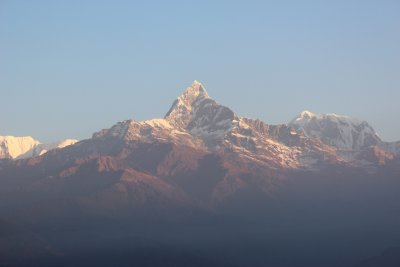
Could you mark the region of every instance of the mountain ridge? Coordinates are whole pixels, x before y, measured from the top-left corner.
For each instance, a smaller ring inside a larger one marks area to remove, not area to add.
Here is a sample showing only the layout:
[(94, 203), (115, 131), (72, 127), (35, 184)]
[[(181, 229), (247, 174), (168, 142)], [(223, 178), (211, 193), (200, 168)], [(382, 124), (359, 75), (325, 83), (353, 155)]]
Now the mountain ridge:
[[(317, 160), (310, 158), (310, 154), (327, 154), (330, 158), (334, 153), (332, 148), (337, 150), (336, 154), (344, 160), (357, 163), (357, 155), (363, 151), (375, 146), (382, 150), (395, 156), (400, 153), (400, 142), (383, 142), (373, 128), (365, 121), (358, 120), (347, 116), (341, 116), (333, 113), (316, 115), (309, 111), (303, 111), (287, 124), (271, 125), (260, 120), (242, 117), (227, 107), (218, 103), (210, 97), (203, 84), (195, 80), (173, 103), (163, 118), (142, 121), (128, 120), (115, 124), (111, 128), (102, 130), (93, 134), (93, 138), (105, 135), (118, 136), (127, 140), (148, 140), (171, 141), (208, 150), (228, 149), (250, 154), (254, 158), (259, 158), (259, 155), (281, 157), (283, 162), (287, 161), (287, 165), (302, 167), (308, 162)], [(33, 157), (52, 149), (74, 144), (78, 140), (68, 139), (52, 144), (39, 144), (39, 141), (31, 140), (32, 144), (17, 155), (15, 153), (11, 156), (4, 152), (3, 158)], [(272, 153), (278, 150), (282, 153)], [(320, 155), (319, 159), (324, 157)]]
[[(127, 140), (138, 140), (142, 139), (148, 142), (156, 140), (190, 146), (199, 149), (217, 151), (217, 150), (234, 151), (244, 157), (252, 158), (280, 168), (308, 168), (312, 169), (326, 159), (329, 161), (335, 158), (338, 164), (346, 163), (360, 166), (371, 165), (363, 154), (371, 152), (370, 148), (375, 146), (389, 154), (397, 155), (398, 145), (381, 141), (379, 137), (368, 123), (350, 117), (333, 114), (316, 115), (308, 111), (303, 112), (288, 124), (270, 125), (260, 120), (242, 117), (238, 115), (230, 109), (218, 103), (210, 97), (204, 86), (199, 81), (194, 81), (174, 102), (164, 118), (148, 120), (140, 122), (129, 120), (119, 123), (108, 129), (102, 130), (92, 136), (98, 137), (108, 133), (108, 136), (119, 136)], [(331, 128), (338, 130), (336, 136), (331, 137)], [(323, 121), (313, 128), (314, 121)], [(341, 124), (348, 124), (346, 128)], [(326, 136), (330, 138), (321, 138)]]
[[(329, 114), (316, 115), (309, 111), (302, 112), (287, 124), (271, 125), (257, 119), (241, 117), (227, 107), (220, 104), (210, 97), (204, 86), (199, 81), (194, 81), (174, 102), (163, 118), (142, 121), (128, 120), (118, 123), (107, 129), (94, 133), (92, 137), (96, 139), (118, 138), (127, 142), (142, 142), (149, 143), (153, 142), (170, 143), (180, 146), (187, 146), (202, 151), (210, 152), (231, 153), (242, 159), (253, 161), (273, 169), (303, 169), (316, 170), (325, 163), (343, 165), (350, 165), (372, 171), (398, 157), (400, 149), (400, 142), (383, 142), (367, 122), (344, 116)], [(65, 141), (48, 145), (39, 144), (18, 157), (27, 158), (37, 156), (52, 149), (74, 144), (77, 140), (63, 140)]]

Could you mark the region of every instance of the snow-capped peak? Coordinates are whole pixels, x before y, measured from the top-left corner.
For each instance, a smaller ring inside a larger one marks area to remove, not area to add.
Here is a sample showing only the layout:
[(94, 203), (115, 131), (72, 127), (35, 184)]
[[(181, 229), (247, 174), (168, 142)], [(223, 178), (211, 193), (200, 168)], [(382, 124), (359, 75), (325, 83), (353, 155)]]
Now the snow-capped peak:
[(306, 110), (302, 112), (297, 116), (289, 123), (294, 124), (302, 126), (307, 123), (310, 119), (316, 116), (315, 114), (307, 110)]
[(372, 127), (366, 122), (351, 117), (339, 115), (333, 113), (316, 115), (308, 111), (303, 111), (290, 122), (289, 124), (310, 137), (317, 138), (327, 144), (335, 147), (341, 150), (358, 150), (379, 143), (381, 140)]
[(315, 114), (307, 110), (306, 110), (300, 113), (300, 115), (301, 118), (308, 118), (306, 117), (310, 118), (314, 116), (315, 116)]
[(343, 123), (344, 124), (350, 123), (351, 124), (365, 124), (366, 122), (352, 117), (341, 115), (339, 115), (335, 113), (319, 114), (315, 114), (307, 110), (306, 110), (302, 112), (291, 121), (290, 124), (302, 125), (312, 120), (329, 120)]
[(21, 155), (26, 153), (31, 150), (40, 143), (39, 141), (34, 139), (30, 136), (19, 137), (11, 136), (0, 136), (0, 159), (3, 158), (9, 158), (13, 159), (18, 157)]
[(11, 136), (0, 136), (0, 159), (6, 158), (13, 159), (29, 158), (35, 156), (41, 155), (51, 150), (58, 148), (63, 148), (78, 142), (78, 140), (68, 139), (53, 143), (43, 144), (40, 141), (36, 140), (30, 136), (19, 137)]
[(194, 114), (196, 107), (200, 106), (200, 103), (205, 100), (210, 99), (208, 94), (203, 85), (199, 81), (195, 80), (192, 85), (187, 88), (184, 93), (177, 98), (174, 102), (172, 106), (165, 116), (165, 119), (173, 124), (182, 128), (186, 127), (190, 121), (191, 116)]
[(181, 104), (185, 104), (183, 105), (189, 106), (193, 105), (193, 102), (197, 101), (197, 100), (209, 98), (209, 96), (205, 88), (199, 81), (195, 80), (192, 84), (191, 86), (187, 87), (184, 93), (177, 98), (177, 101)]
[(194, 80), (192, 84), (188, 89), (187, 87), (187, 91), (191, 91), (196, 93), (198, 97), (207, 98), (209, 98), (209, 96), (206, 90), (202, 84), (202, 83), (196, 80)]

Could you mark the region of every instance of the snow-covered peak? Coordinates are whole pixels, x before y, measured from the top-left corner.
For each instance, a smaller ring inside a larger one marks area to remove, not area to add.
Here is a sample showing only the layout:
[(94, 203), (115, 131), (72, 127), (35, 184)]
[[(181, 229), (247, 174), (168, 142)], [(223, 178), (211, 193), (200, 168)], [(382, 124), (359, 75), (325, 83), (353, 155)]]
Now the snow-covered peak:
[(295, 117), (290, 123), (302, 126), (307, 123), (307, 122), (311, 120), (311, 118), (315, 117), (316, 115), (313, 113), (307, 110), (305, 110)]
[(219, 104), (209, 96), (203, 85), (199, 81), (194, 81), (192, 85), (175, 101), (170, 110), (164, 118), (174, 126), (183, 129), (197, 138), (197, 137), (204, 141), (205, 144), (210, 147), (216, 146), (222, 142), (226, 135), (234, 126), (238, 119), (234, 112), (227, 107)]
[(319, 114), (315, 114), (307, 110), (305, 110), (295, 117), (290, 123), (293, 124), (298, 124), (302, 122), (308, 123), (307, 122), (314, 119), (319, 120), (324, 120), (326, 119), (334, 121), (340, 121), (345, 123), (349, 123), (358, 124), (364, 123), (365, 122), (352, 117), (341, 115), (339, 115), (335, 113)]
[(40, 144), (40, 142), (39, 141), (34, 139), (30, 136), (19, 137), (11, 136), (0, 136), (0, 159), (3, 158), (9, 158), (14, 159), (18, 157), (23, 154), (24, 154), (33, 149), (36, 145)]
[(299, 116), (299, 117), (304, 118), (310, 118), (314, 116), (315, 116), (315, 114), (307, 110), (306, 110), (302, 112), (301, 112)]
[(0, 159), (6, 158), (11, 159), (16, 159), (29, 158), (35, 156), (41, 155), (53, 149), (59, 148), (63, 148), (78, 142), (78, 140), (68, 139), (53, 143), (43, 144), (33, 138), (29, 136), (22, 137), (8, 136), (0, 136)]
[(177, 98), (172, 105), (172, 106), (165, 116), (165, 119), (174, 125), (179, 127), (184, 128), (189, 124), (192, 116), (196, 110), (203, 102), (207, 100), (211, 100), (207, 92), (202, 84), (196, 80), (195, 80), (192, 85), (187, 88), (184, 93)]
[(358, 150), (369, 146), (378, 144), (381, 140), (372, 127), (366, 122), (351, 117), (339, 115), (334, 113), (324, 114), (314, 114), (308, 111), (303, 111), (290, 122), (289, 124), (310, 137), (317, 138), (327, 144), (335, 147), (340, 150)]
[(202, 84), (202, 83), (196, 80), (194, 80), (191, 86), (187, 88), (187, 89), (184, 94), (186, 96), (193, 94), (195, 97), (200, 98), (209, 98), (209, 96), (206, 90)]
[(191, 86), (187, 87), (183, 94), (178, 97), (176, 101), (179, 104), (188, 107), (192, 106), (196, 101), (204, 99), (209, 98), (209, 96), (206, 90), (202, 84), (199, 81), (195, 80), (192, 84)]
[[(368, 124), (368, 123), (352, 117), (341, 115), (339, 115), (335, 113), (319, 114), (315, 114), (307, 110), (302, 112), (291, 121), (290, 124), (300, 126), (302, 126), (311, 122), (312, 121), (330, 121), (343, 124), (352, 124), (357, 125)], [(373, 128), (368, 125), (371, 129)]]
[(171, 108), (163, 119), (155, 119), (143, 121), (139, 121), (129, 120), (118, 123), (109, 129), (105, 129), (92, 135), (95, 138), (118, 138), (127, 141), (139, 140), (149, 142), (156, 140), (164, 142), (170, 142), (193, 145), (197, 147), (205, 145), (210, 147), (222, 141), (228, 132), (234, 127), (234, 122), (238, 120), (233, 111), (210, 98), (203, 85), (199, 81), (194, 81), (192, 85), (187, 88), (184, 93), (176, 99)]

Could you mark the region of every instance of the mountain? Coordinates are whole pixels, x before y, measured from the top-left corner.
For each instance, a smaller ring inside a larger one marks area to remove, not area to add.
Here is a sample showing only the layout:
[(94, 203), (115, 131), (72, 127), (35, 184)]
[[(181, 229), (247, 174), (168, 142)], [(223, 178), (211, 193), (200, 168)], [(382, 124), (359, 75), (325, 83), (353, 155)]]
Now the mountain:
[(0, 136), (0, 158), (16, 158), (21, 155), (26, 153), (31, 150), (40, 143), (40, 142), (36, 140), (29, 136), (24, 137), (4, 136)]
[[(145, 255), (156, 256), (172, 262), (169, 266), (180, 266), (171, 255), (189, 255), (219, 266), (344, 266), (366, 257), (366, 251), (379, 251), (379, 246), (389, 247), (396, 236), (400, 236), (397, 225), (400, 199), (400, 162), (397, 143), (383, 143), (368, 123), (332, 114), (320, 115), (304, 112), (288, 124), (271, 125), (257, 119), (242, 117), (211, 98), (201, 83), (195, 81), (174, 102), (163, 118), (142, 121), (126, 120), (94, 133), (91, 138), (57, 149), (49, 149), (61, 145), (45, 146), (37, 144), (30, 151), (36, 156), (0, 162), (0, 212), (4, 218), (35, 231), (65, 257), (61, 262), (69, 266), (75, 266), (73, 261), (68, 265), (66, 259), (94, 260), (93, 265), (99, 266), (107, 260), (120, 266), (132, 266), (132, 262)], [(161, 259), (155, 266), (167, 266)], [(165, 251), (172, 251), (170, 255), (165, 255)]]
[(40, 155), (47, 152), (47, 151), (68, 146), (78, 142), (78, 140), (68, 139), (53, 143), (43, 144), (40, 141), (36, 140), (29, 136), (24, 137), (4, 136), (0, 136), (0, 159), (9, 159), (26, 158)]
[(260, 164), (275, 168), (308, 168), (325, 159), (330, 160), (336, 157), (332, 148), (318, 141), (308, 138), (302, 134), (298, 134), (292, 127), (285, 125), (269, 125), (259, 120), (240, 117), (227, 107), (219, 104), (214, 100), (210, 98), (204, 87), (196, 80), (182, 95), (177, 98), (163, 119), (155, 119), (142, 122), (138, 122), (131, 120), (121, 122), (108, 129), (103, 130), (93, 135), (93, 139), (104, 138), (118, 138), (125, 141), (154, 142), (171, 143), (188, 147), (205, 152), (219, 152), (237, 156), (250, 161), (255, 160)]
[[(340, 172), (373, 173), (379, 171), (382, 165), (392, 169), (397, 167), (398, 158), (392, 151), (396, 147), (384, 148), (383, 143), (369, 124), (365, 122), (334, 114), (320, 115), (304, 112), (287, 125), (270, 125), (257, 119), (244, 118), (212, 99), (200, 82), (195, 81), (174, 102), (164, 118), (142, 121), (128, 120), (120, 122), (109, 128), (94, 133), (92, 138), (78, 142), (71, 140), (45, 145), (35, 141), (28, 151), (18, 157), (27, 159), (8, 164), (2, 167), (7, 179), (14, 175), (20, 177), (33, 195), (44, 190), (49, 193), (63, 195), (66, 185), (78, 195), (94, 191), (99, 197), (98, 201), (86, 199), (85, 205), (89, 205), (92, 210), (110, 197), (120, 199), (115, 203), (117, 210), (134, 202), (135, 207), (139, 208), (147, 204), (149, 196), (157, 203), (154, 207), (163, 203), (169, 203), (173, 206), (207, 208), (214, 207), (226, 203), (249, 188), (256, 187), (261, 195), (270, 196), (278, 192), (277, 188), (294, 173), (310, 172), (315, 174)], [(97, 176), (106, 180), (99, 183)], [(13, 181), (9, 185), (21, 186)], [(41, 188), (37, 192), (31, 188)], [(23, 194), (24, 199), (30, 194)]]
[(218, 151), (237, 156), (273, 168), (298, 169), (314, 169), (326, 163), (334, 161), (338, 164), (350, 164), (361, 167), (366, 166), (373, 168), (382, 163), (393, 159), (399, 150), (399, 143), (386, 143), (381, 140), (374, 130), (367, 122), (344, 116), (333, 114), (316, 115), (307, 111), (303, 112), (286, 125), (270, 125), (257, 119), (245, 118), (238, 115), (228, 108), (218, 103), (210, 97), (203, 85), (196, 80), (183, 94), (176, 99), (163, 119), (156, 119), (140, 122), (130, 120), (119, 123), (110, 128), (94, 134), (92, 138), (107, 137), (118, 137), (126, 141), (170, 142), (176, 145), (181, 145), (208, 152), (214, 152)]
[(338, 115), (333, 113), (329, 114), (314, 114), (309, 111), (303, 111), (288, 124), (295, 128), (298, 133), (301, 133), (308, 137), (319, 140), (325, 144), (337, 149), (337, 154), (350, 161), (361, 166), (383, 164), (387, 161), (393, 160), (399, 153), (400, 142), (386, 142), (382, 141), (377, 133), (366, 121), (362, 121), (351, 117)]
[(355, 150), (360, 150), (378, 144), (382, 141), (372, 127), (365, 121), (361, 121), (350, 117), (337, 115), (338, 114), (327, 114), (317, 115), (308, 111), (303, 111), (288, 124), (294, 127), (299, 131), (303, 132), (307, 136), (318, 139), (326, 144), (334, 147), (340, 150), (348, 151)]
[(53, 211), (38, 215), (37, 219), (58, 214), (57, 199), (74, 197), (73, 203), (88, 213), (106, 216), (112, 211), (120, 216), (126, 216), (125, 209), (130, 208), (140, 212), (157, 214), (166, 210), (210, 210), (235, 203), (237, 198), (242, 199), (244, 195), (250, 194), (249, 199), (254, 197), (271, 198), (282, 191), (282, 186), (294, 177), (306, 175), (317, 176), (357, 176), (372, 175), (381, 171), (397, 172), (399, 158), (388, 149), (382, 148), (382, 142), (368, 123), (334, 115), (314, 115), (305, 111), (289, 124), (270, 125), (257, 119), (244, 118), (212, 99), (201, 83), (195, 81), (174, 102), (164, 117), (145, 121), (125, 120), (93, 134), (92, 138), (77, 143), (73, 140), (49, 145), (38, 144), (19, 158), (26, 158), (13, 162), (3, 163), (0, 167), (0, 179), (5, 186), (0, 187), (0, 193), (13, 198), (26, 199), (28, 203), (40, 195), (40, 199), (49, 198), (53, 200), (42, 205)]

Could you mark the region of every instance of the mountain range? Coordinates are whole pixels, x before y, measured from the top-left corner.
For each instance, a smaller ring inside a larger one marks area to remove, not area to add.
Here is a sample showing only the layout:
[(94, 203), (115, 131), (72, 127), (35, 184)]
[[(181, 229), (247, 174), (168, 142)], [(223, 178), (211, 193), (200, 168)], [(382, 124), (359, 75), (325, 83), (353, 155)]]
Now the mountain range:
[[(242, 117), (211, 98), (201, 83), (196, 81), (176, 99), (164, 117), (145, 121), (125, 120), (93, 134), (92, 138), (80, 141), (70, 140), (45, 146), (30, 137), (17, 138), (13, 137), (0, 138), (1, 149), (0, 178), (1, 218), (36, 230), (62, 248), (63, 253), (74, 251), (65, 240), (81, 233), (82, 226), (67, 238), (53, 238), (47, 229), (72, 229), (77, 224), (99, 229), (107, 226), (107, 231), (98, 234), (91, 245), (99, 242), (107, 248), (105, 232), (110, 232), (109, 224), (132, 230), (131, 225), (165, 225), (175, 221), (177, 225), (197, 225), (205, 220), (217, 229), (205, 242), (201, 233), (189, 240), (203, 240), (205, 244), (217, 244), (213, 237), (215, 233), (232, 239), (232, 228), (238, 237), (250, 229), (264, 229), (248, 235), (269, 247), (273, 246), (266, 240), (285, 240), (291, 244), (297, 244), (293, 236), (302, 236), (301, 230), (317, 239), (332, 238), (329, 248), (333, 251), (341, 242), (335, 235), (343, 230), (351, 236), (349, 243), (360, 247), (351, 256), (342, 251), (346, 263), (367, 257), (366, 251), (376, 251), (378, 243), (364, 243), (355, 237), (371, 229), (371, 225), (379, 226), (383, 234), (370, 240), (389, 246), (387, 237), (399, 236), (393, 223), (399, 219), (395, 211), (399, 209), (400, 161), (400, 142), (384, 142), (367, 122), (334, 114), (316, 115), (308, 111), (302, 112), (287, 124), (271, 125), (260, 120)], [(323, 251), (314, 261), (307, 258), (303, 266), (320, 266), (323, 260), (331, 261), (330, 266), (338, 266), (336, 253)], [(251, 266), (264, 266), (261, 254), (255, 257), (251, 252), (242, 262), (257, 258), (260, 262), (253, 262)], [(274, 256), (270, 266), (296, 266)], [(346, 216), (346, 222), (334, 223), (330, 219)], [(165, 237), (162, 242), (178, 242), (176, 237)], [(238, 247), (249, 246), (240, 239)], [(153, 230), (145, 238), (155, 238)], [(261, 242), (255, 236), (264, 236)], [(294, 257), (296, 249), (290, 247)], [(373, 214), (365, 211), (372, 208)], [(142, 233), (134, 232), (136, 237)]]
[[(333, 113), (317, 115), (307, 111), (302, 112), (287, 124), (277, 125), (270, 125), (260, 120), (241, 117), (228, 108), (219, 104), (210, 97), (202, 84), (195, 80), (192, 85), (180, 96), (176, 100), (163, 119), (154, 119), (140, 122), (129, 120), (118, 123), (110, 128), (94, 134), (93, 139), (108, 136), (116, 136), (126, 141), (134, 141), (172, 143), (201, 150), (212, 151), (223, 150), (227, 151), (238, 152), (250, 158), (258, 158), (266, 163), (286, 168), (310, 168), (323, 157), (337, 156), (339, 161), (345, 161), (356, 166), (371, 165), (377, 162), (369, 158), (363, 158), (363, 154), (371, 150), (383, 162), (385, 157), (391, 159), (398, 155), (400, 151), (400, 142), (383, 142), (375, 131), (367, 122), (346, 116), (340, 116)], [(0, 136), (0, 158), (18, 159), (39, 156), (51, 150), (75, 144), (78, 140), (68, 139), (53, 143), (43, 144), (29, 136), (25, 137)]]

